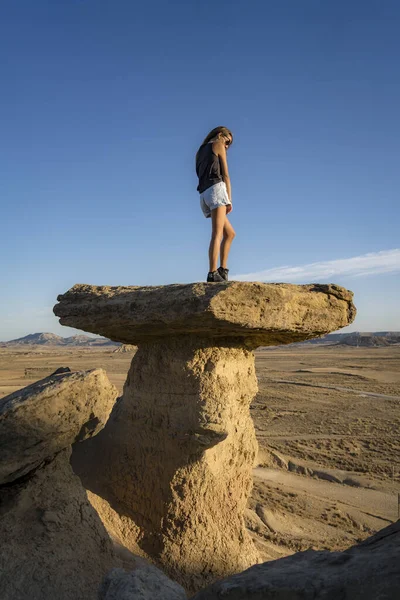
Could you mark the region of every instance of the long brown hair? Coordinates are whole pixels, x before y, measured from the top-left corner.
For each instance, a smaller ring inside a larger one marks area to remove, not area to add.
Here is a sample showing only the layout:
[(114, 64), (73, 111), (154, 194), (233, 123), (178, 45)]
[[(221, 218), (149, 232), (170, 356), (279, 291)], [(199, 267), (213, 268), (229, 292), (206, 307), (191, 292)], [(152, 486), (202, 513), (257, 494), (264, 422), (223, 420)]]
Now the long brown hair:
[(198, 153), (203, 146), (207, 144), (216, 136), (220, 133), (224, 135), (230, 135), (233, 142), (233, 135), (231, 131), (227, 128), (223, 126), (218, 126), (209, 132), (199, 148), (198, 152), (196, 154), (196, 162)]

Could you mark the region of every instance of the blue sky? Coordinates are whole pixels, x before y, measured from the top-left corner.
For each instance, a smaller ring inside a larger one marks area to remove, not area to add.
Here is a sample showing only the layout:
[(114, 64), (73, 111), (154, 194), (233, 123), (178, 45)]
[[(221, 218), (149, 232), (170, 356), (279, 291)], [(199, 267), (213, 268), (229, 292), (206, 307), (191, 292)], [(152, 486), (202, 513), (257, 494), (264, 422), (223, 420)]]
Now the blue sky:
[(234, 144), (228, 153), (233, 201), (231, 220), (237, 232), (230, 258), (231, 278), (297, 282), (330, 281), (354, 290), (358, 316), (351, 330), (400, 330), (400, 241), (399, 237), (400, 75), (400, 3), (394, 0), (321, 2), (315, 0), (187, 2), (104, 0), (6, 0), (0, 6), (0, 131), (1, 272), (0, 341), (43, 330), (71, 336), (73, 330), (59, 326), (51, 311), (57, 296), (76, 283), (116, 285), (156, 285), (204, 280), (208, 271), (207, 250), (211, 226), (199, 210), (193, 154), (210, 129), (223, 123), (234, 132)]

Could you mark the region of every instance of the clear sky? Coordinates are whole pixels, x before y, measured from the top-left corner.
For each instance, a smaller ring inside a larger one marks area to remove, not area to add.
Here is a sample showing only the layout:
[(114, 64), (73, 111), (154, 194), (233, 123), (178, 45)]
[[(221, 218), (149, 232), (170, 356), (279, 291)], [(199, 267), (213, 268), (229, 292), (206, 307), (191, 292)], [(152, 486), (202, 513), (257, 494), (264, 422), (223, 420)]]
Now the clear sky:
[(200, 213), (193, 156), (209, 129), (226, 124), (234, 133), (234, 144), (228, 152), (233, 204), (231, 220), (237, 232), (230, 258), (231, 279), (298, 282), (333, 282), (353, 290), (359, 313), (352, 330), (400, 330), (400, 165), (400, 3), (396, 0), (225, 0), (215, 1), (47, 0), (5, 0), (0, 7), (0, 196), (1, 256), (0, 341), (44, 330), (69, 336), (75, 331), (59, 325), (51, 310), (58, 296), (76, 283), (115, 285), (153, 285), (204, 280), (208, 271), (207, 251), (211, 223)]

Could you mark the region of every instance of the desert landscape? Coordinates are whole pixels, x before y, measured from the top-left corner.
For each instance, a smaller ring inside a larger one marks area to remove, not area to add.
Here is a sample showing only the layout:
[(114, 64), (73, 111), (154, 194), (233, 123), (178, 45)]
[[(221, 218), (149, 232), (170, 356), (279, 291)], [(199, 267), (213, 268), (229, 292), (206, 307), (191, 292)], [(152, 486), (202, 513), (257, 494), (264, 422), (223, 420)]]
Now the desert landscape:
[[(259, 454), (253, 473), (253, 489), (246, 513), (246, 525), (263, 560), (270, 560), (310, 548), (317, 549), (342, 550), (364, 539), (397, 520), (400, 485), (400, 346), (367, 348), (338, 345), (295, 344), (290, 346), (260, 349), (256, 351), (256, 368), (259, 390), (250, 407), (259, 446)], [(73, 371), (103, 368), (121, 395), (135, 348), (120, 346), (57, 346), (45, 345), (9, 345), (0, 347), (0, 398), (47, 376), (60, 367), (68, 367)]]

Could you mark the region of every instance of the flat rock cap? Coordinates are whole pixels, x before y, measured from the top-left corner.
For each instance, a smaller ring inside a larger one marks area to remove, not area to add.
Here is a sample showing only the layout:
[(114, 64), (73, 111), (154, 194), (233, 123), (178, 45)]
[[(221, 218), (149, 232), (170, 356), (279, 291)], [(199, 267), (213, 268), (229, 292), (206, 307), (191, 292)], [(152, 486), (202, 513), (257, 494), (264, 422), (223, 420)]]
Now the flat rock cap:
[(230, 338), (249, 347), (285, 344), (318, 337), (348, 325), (354, 320), (356, 311), (352, 301), (353, 293), (343, 288), (332, 284), (299, 285), (243, 282), (226, 282), (222, 283), (198, 283), (148, 287), (129, 286), (125, 287), (94, 286), (83, 284), (77, 284), (64, 294), (58, 296), (58, 302), (53, 309), (61, 324), (104, 336), (112, 340), (128, 344), (138, 344), (172, 336), (189, 335), (213, 339), (222, 341)]

